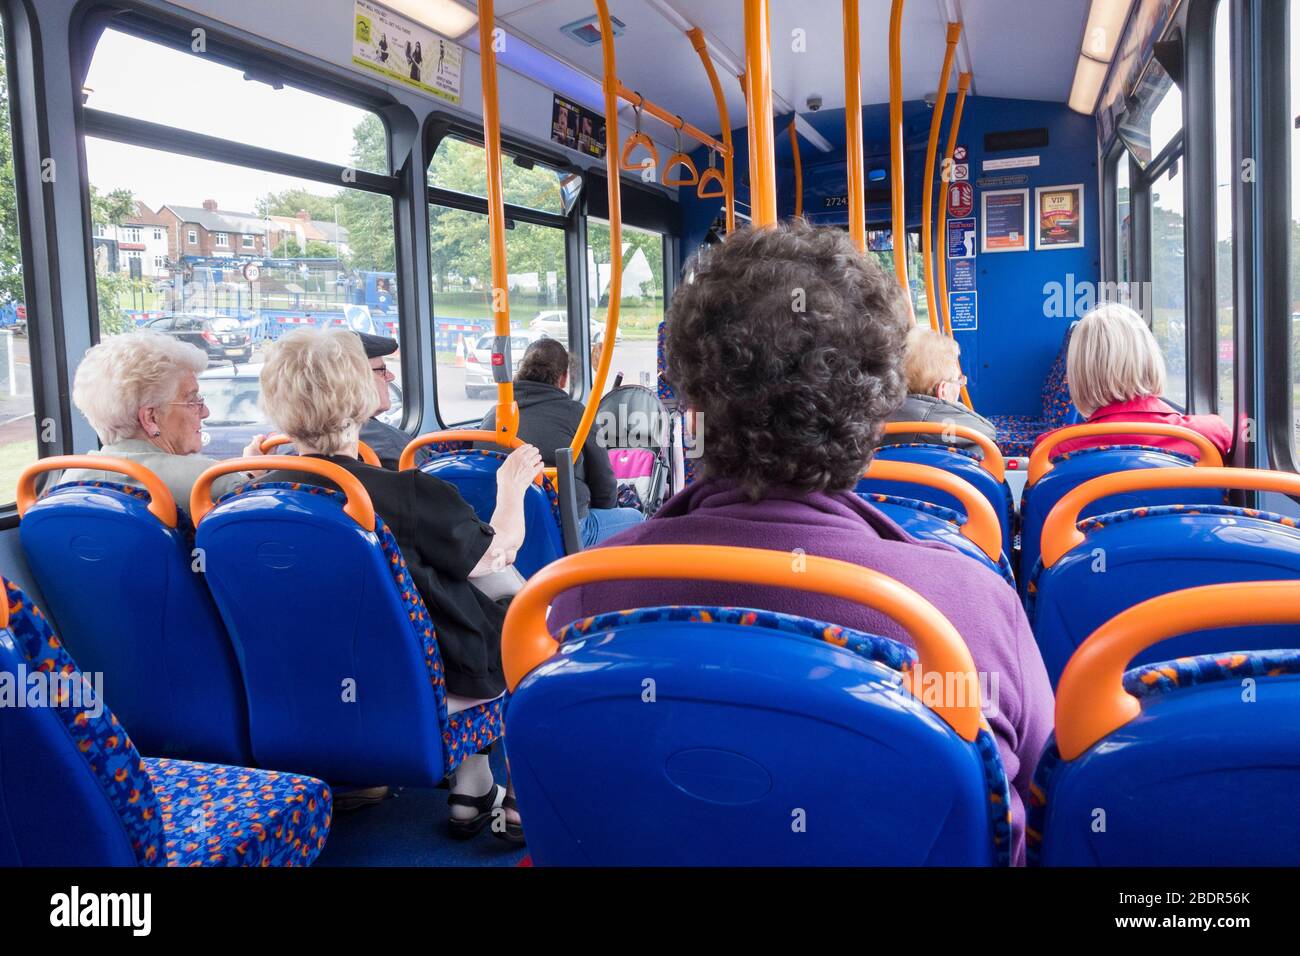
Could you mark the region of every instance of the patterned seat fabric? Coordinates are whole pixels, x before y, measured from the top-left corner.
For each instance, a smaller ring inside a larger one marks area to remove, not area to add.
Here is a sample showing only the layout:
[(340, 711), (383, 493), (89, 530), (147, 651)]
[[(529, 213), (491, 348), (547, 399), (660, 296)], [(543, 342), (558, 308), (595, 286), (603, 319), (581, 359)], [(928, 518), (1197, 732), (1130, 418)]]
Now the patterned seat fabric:
[(1073, 323), (1066, 331), (1060, 348), (1044, 380), (1041, 391), (1042, 403), (1040, 416), (996, 415), (988, 417), (996, 429), (997, 442), (1004, 455), (1010, 457), (1026, 457), (1030, 455), (1036, 438), (1043, 433), (1066, 425), (1070, 420), (1072, 408), (1066, 371), (1068, 347), (1073, 328)]
[[(142, 758), (112, 711), (105, 705), (97, 716), (89, 709), (74, 709), (66, 699), (53, 708), (120, 819), (140, 865), (248, 866), (310, 865), (323, 847), (329, 830), (332, 799), (328, 786), (320, 780), (268, 771), (174, 760)], [(72, 683), (83, 683), (83, 703), (93, 703), (93, 690), (40, 611), (12, 581), (6, 581), (10, 627), (16, 647), (33, 669), (67, 676)]]
[[(498, 699), (449, 715), (447, 710), (445, 673), (438, 648), (432, 620), (407, 568), (406, 563), (394, 536), (377, 514), (375, 533), (407, 615), (413, 637), (423, 653), (435, 699), (444, 752), (444, 773), (451, 774), (466, 757), (478, 752), (502, 735), (503, 699)], [(347, 500), (342, 493), (319, 486), (286, 482), (254, 482), (241, 486), (219, 499), (218, 504), (254, 489), (290, 490), (321, 496), (336, 502), (341, 508)]]
[[(912, 498), (869, 492), (854, 492), (870, 503), (897, 505), (910, 508), (944, 521), (959, 528), (969, 520), (965, 514), (934, 503)], [(1005, 548), (995, 566), (981, 551), (981, 557), (997, 570), (1008, 584), (1014, 588), (1017, 584)]]
[[(561, 628), (555, 636), (561, 644), (597, 632), (625, 626), (669, 622), (682, 622), (752, 626), (824, 641), (902, 674), (910, 672), (917, 663), (916, 651), (898, 641), (811, 619), (777, 612), (734, 607), (682, 605), (609, 612), (575, 621)], [(986, 723), (981, 719), (981, 728), (974, 743), (979, 753), (988, 799), (988, 810), (998, 866), (1009, 866), (1011, 847), (1011, 809), (1009, 785), (995, 739)]]
[[(1300, 673), (1300, 649), (1235, 652), (1200, 655), (1144, 665), (1125, 672), (1123, 681), (1125, 692), (1143, 701), (1196, 686), (1225, 681), (1237, 681), (1252, 677), (1273, 677)], [(1027, 864), (1033, 866), (1041, 864), (1042, 842), (1053, 777), (1063, 762), (1053, 733), (1049, 738), (1044, 752), (1037, 766), (1031, 788), (1026, 827), (1026, 844)]]
[[(503, 461), (508, 457), (507, 453), (491, 449), (474, 449), (469, 442), (454, 441), (434, 442), (425, 447), (430, 453), (424, 463), (448, 455), (465, 455), (474, 454)], [(558, 528), (562, 529), (560, 502), (557, 488), (548, 475), (543, 475), (542, 484)]]

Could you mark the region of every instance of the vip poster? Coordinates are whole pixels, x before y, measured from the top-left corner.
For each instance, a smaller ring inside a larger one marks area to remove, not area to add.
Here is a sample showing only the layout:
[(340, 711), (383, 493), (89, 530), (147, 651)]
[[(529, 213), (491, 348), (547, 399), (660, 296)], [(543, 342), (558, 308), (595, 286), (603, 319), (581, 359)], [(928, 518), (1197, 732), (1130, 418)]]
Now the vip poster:
[(421, 90), (456, 105), (460, 105), (463, 50), (459, 45), (442, 37), (428, 28), (370, 0), (355, 0), (352, 62), (356, 66), (376, 72), (387, 78)]
[(1084, 246), (1084, 188), (1083, 183), (1063, 186), (1038, 187), (1035, 191), (1036, 227), (1035, 247), (1040, 250), (1078, 248)]
[(982, 191), (982, 252), (989, 253), (1025, 251), (1029, 249), (1029, 190), (1025, 189)]

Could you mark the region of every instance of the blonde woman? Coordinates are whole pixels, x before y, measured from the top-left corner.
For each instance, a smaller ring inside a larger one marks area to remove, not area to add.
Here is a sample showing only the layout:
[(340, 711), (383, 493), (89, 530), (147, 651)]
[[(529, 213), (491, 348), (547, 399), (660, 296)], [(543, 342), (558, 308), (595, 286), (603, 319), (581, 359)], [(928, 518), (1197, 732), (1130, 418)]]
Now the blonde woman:
[[(908, 394), (902, 405), (887, 420), (891, 422), (938, 422), (969, 427), (996, 440), (996, 432), (992, 423), (960, 403), (961, 387), (965, 381), (959, 362), (960, 349), (955, 340), (925, 327), (917, 326), (911, 329), (907, 338), (904, 365)], [(947, 444), (960, 448), (974, 447), (974, 442), (953, 436), (950, 441), (941, 434), (897, 434), (885, 437), (882, 444), (923, 443)]]
[[(1137, 422), (1179, 425), (1201, 433), (1222, 451), (1227, 452), (1233, 439), (1229, 427), (1218, 415), (1184, 415), (1160, 398), (1166, 386), (1166, 367), (1157, 342), (1142, 317), (1131, 308), (1117, 303), (1106, 303), (1092, 310), (1081, 319), (1072, 333), (1067, 356), (1067, 380), (1073, 402), (1089, 423), (1120, 423)], [(1142, 444), (1198, 456), (1197, 449), (1189, 443), (1175, 438), (1145, 434), (1136, 429), (1133, 434), (1096, 436), (1065, 441), (1056, 446), (1054, 455), (1107, 444)]]
[[(199, 388), (198, 374), (208, 366), (203, 350), (159, 332), (141, 331), (108, 338), (85, 353), (75, 373), (73, 400), (97, 434), (102, 447), (89, 455), (105, 455), (136, 461), (160, 477), (181, 509), (187, 510), (193, 482), (216, 461), (199, 453), (203, 445), (202, 422), (210, 415)], [(136, 485), (134, 480), (114, 472), (71, 468), (58, 481), (104, 481)], [(214, 482), (213, 492), (218, 497), (248, 479), (244, 475), (229, 475)], [(258, 455), (263, 435), (253, 436), (243, 455)]]
[[(375, 384), (361, 339), (348, 330), (299, 330), (282, 337), (269, 351), (262, 375), (262, 404), (270, 420), (292, 440), (301, 455), (325, 459), (353, 474), (368, 491), (376, 511), (392, 532), (431, 617), (445, 671), (449, 711), (456, 712), (500, 696), (505, 690), (500, 645), (505, 610), (469, 582), (510, 565), (524, 538), (523, 495), (542, 468), (539, 450), (527, 445), (513, 451), (497, 473), (497, 504), (490, 523), (482, 522), (453, 485), (415, 469), (397, 472), (366, 464), (358, 459), (358, 434), (375, 407)], [(513, 797), (494, 782), (485, 753), (466, 758), (457, 771), (449, 800), (453, 835), (472, 836), (488, 823), (495, 808), (505, 807), (508, 827), (503, 836), (523, 842)], [(329, 485), (327, 478), (285, 470), (269, 473), (264, 480)]]

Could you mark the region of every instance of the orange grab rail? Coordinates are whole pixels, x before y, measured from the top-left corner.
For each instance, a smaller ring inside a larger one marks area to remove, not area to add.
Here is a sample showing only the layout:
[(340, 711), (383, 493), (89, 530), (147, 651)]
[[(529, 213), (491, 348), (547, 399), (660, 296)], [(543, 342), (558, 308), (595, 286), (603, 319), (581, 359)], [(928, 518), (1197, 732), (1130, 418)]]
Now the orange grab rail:
[(617, 98), (640, 107), (642, 111), (654, 117), (669, 126), (680, 129), (683, 134), (726, 155), (730, 153), (730, 148), (681, 118), (645, 97), (641, 93), (629, 89), (615, 77), (614, 88)]
[(646, 579), (706, 580), (781, 587), (843, 598), (881, 611), (900, 623), (914, 641), (920, 663), (907, 676), (908, 690), (917, 695), (916, 681), (929, 672), (961, 679), (972, 691), (932, 708), (963, 740), (974, 741), (982, 722), (974, 662), (962, 638), (945, 616), (911, 588), (874, 570), (828, 558), (808, 555), (797, 571), (788, 552), (720, 546), (678, 545), (650, 545), (602, 548), (565, 557), (538, 571), (512, 600), (503, 629), (502, 656), (508, 686), (512, 693), (529, 673), (556, 654), (558, 644), (547, 628), (546, 613), (555, 596), (578, 586), (599, 581)]
[(884, 435), (901, 434), (943, 434), (971, 441), (979, 447), (983, 454), (981, 465), (997, 482), (1005, 482), (1005, 460), (1000, 450), (994, 441), (984, 434), (966, 426), (950, 425), (940, 422), (890, 422), (885, 425)]
[(960, 533), (977, 546), (996, 566), (1002, 558), (1002, 538), (1001, 523), (987, 498), (968, 482), (940, 468), (908, 462), (881, 460), (872, 460), (863, 474), (864, 478), (875, 480), (909, 482), (944, 491), (959, 500), (968, 519), (960, 528)]
[[(858, 0), (843, 0), (842, 9), (847, 175), (848, 221), (850, 235), (859, 252), (866, 253), (865, 165), (864, 160), (860, 54), (860, 21)], [(796, 183), (800, 174), (796, 143)], [(792, 119), (791, 136), (794, 142), (794, 124)], [(801, 191), (801, 183), (795, 187)]]
[(634, 150), (637, 146), (645, 147), (650, 156), (650, 167), (657, 167), (660, 163), (657, 149), (650, 137), (642, 131), (641, 122), (641, 115), (643, 100), (638, 93), (638, 102), (633, 105), (635, 117), (635, 131), (627, 140), (621, 153), (620, 168), (625, 171), (640, 172), (646, 167), (644, 161), (640, 163), (632, 162), (631, 157)]
[[(710, 151), (710, 166), (701, 172), (697, 185), (697, 197), (702, 199), (713, 198), (727, 198), (730, 206), (730, 194), (727, 188), (725, 176), (713, 165), (714, 153)], [(718, 184), (717, 191), (708, 190), (708, 184), (714, 182)]]
[(801, 156), (796, 122), (792, 118), (787, 128), (790, 139), (792, 155), (794, 184), (794, 216), (798, 218), (803, 216), (803, 174)]
[(0, 629), (7, 629), (9, 626), (9, 603), (7, 585), (6, 580), (0, 576)]
[(1051, 453), (1062, 442), (1074, 439), (1098, 435), (1152, 435), (1180, 438), (1196, 446), (1200, 455), (1199, 466), (1221, 467), (1223, 463), (1220, 451), (1210, 440), (1200, 433), (1186, 427), (1164, 424), (1128, 422), (1108, 422), (1069, 426), (1050, 432), (1036, 445), (1031, 453), (1028, 469), (1027, 484), (1033, 485), (1052, 469)]
[[(676, 151), (670, 155), (664, 167), (662, 177), (663, 185), (675, 187), (698, 185), (700, 177), (699, 172), (690, 156), (682, 150), (680, 126), (678, 127), (676, 137)], [(680, 167), (685, 171), (685, 175), (671, 175), (675, 167)]]
[(20, 475), (16, 492), (17, 510), (20, 518), (37, 499), (35, 484), (37, 475), (51, 471), (73, 469), (86, 469), (118, 473), (138, 481), (151, 497), (147, 510), (169, 529), (177, 526), (177, 509), (173, 496), (161, 478), (140, 463), (118, 457), (95, 455), (63, 455), (44, 458), (26, 467)]
[(892, 0), (889, 39), (890, 128), (892, 243), (895, 271), (907, 303), (909, 315), (913, 314), (907, 261), (908, 247), (905, 213), (903, 108), (902, 95), (901, 36), (904, 0)]
[(759, 228), (777, 223), (777, 211), (775, 182), (774, 127), (771, 76), (770, 21), (768, 0), (745, 0), (744, 15), (745, 29), (748, 127), (749, 133), (750, 203), (753, 225)]
[[(942, 327), (936, 299), (936, 291), (932, 226), (935, 164), (952, 65), (962, 28), (960, 22), (950, 22), (947, 27), (945, 53), (941, 69), (936, 100), (932, 113), (925, 162), (922, 200), (922, 247), (923, 269), (929, 317), (932, 330), (939, 331)], [(944, 254), (946, 256), (946, 238)], [(946, 188), (944, 198), (946, 204)]]
[[(260, 449), (263, 454), (269, 454), (274, 448), (292, 443), (292, 439), (286, 435), (280, 434), (269, 436), (262, 441)], [(371, 447), (359, 440), (358, 449), (360, 460), (373, 466), (382, 467), (380, 460)]]
[[(462, 429), (430, 433), (417, 437), (407, 444), (399, 459), (398, 470), (407, 470), (414, 466), (415, 454), (418, 449), (434, 443), (445, 441), (474, 442), (483, 442), (505, 447), (512, 450), (523, 446), (527, 443), (517, 437), (507, 439), (490, 431)], [(547, 468), (533, 480), (535, 484), (542, 485), (544, 476), (550, 477), (553, 483), (556, 479), (556, 468)]]
[[(722, 180), (725, 198), (726, 229), (729, 234), (735, 229), (733, 169), (731, 127), (725, 97), (701, 30), (697, 26), (686, 33), (699, 56), (710, 82), (715, 98), (724, 144)], [(704, 171), (697, 189), (698, 198), (721, 198), (719, 194), (705, 192), (705, 181), (716, 178), (717, 174), (712, 169), (712, 161), (715, 150), (710, 151), (710, 170)]]
[(1084, 541), (1085, 535), (1076, 528), (1082, 509), (1096, 500), (1117, 494), (1158, 489), (1213, 488), (1277, 492), (1300, 497), (1300, 475), (1270, 470), (1214, 467), (1191, 468), (1155, 468), (1114, 473), (1095, 478), (1071, 490), (1054, 506), (1044, 523), (1041, 542), (1042, 560), (1045, 568), (1051, 567), (1070, 550)]
[(1207, 585), (1160, 595), (1129, 608), (1098, 627), (1074, 653), (1061, 676), (1056, 698), (1056, 738), (1061, 757), (1067, 761), (1076, 759), (1103, 738), (1139, 715), (1141, 703), (1123, 689), (1123, 674), (1128, 663), (1140, 652), (1170, 637), (1208, 629), (1254, 625), (1300, 624), (1300, 581), (1264, 581)]
[(333, 481), (345, 495), (344, 511), (366, 531), (375, 530), (375, 514), (369, 494), (358, 479), (340, 466), (318, 458), (276, 455), (239, 458), (220, 462), (201, 473), (193, 487), (190, 500), (191, 519), (196, 527), (212, 508), (211, 484), (217, 477), (239, 471), (284, 470), (313, 474)]

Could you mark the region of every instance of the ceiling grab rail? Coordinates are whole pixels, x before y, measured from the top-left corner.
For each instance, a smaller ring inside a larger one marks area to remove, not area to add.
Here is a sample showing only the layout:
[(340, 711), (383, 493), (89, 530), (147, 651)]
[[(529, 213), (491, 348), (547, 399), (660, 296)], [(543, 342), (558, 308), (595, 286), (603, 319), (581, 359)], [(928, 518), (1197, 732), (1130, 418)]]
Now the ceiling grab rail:
[[(675, 152), (670, 155), (663, 168), (662, 185), (673, 187), (696, 186), (700, 180), (700, 175), (691, 157), (683, 151), (682, 144), (681, 125), (685, 123), (679, 116), (676, 131)], [(680, 167), (685, 171), (685, 175), (672, 175), (673, 167)]]
[[(946, 259), (948, 242), (946, 233), (947, 213), (946, 187), (938, 206), (936, 235), (944, 250), (937, 258), (936, 281), (940, 293), (939, 304), (944, 333), (953, 338), (947, 289)], [(957, 94), (945, 154), (944, 170), (949, 171), (955, 169), (954, 158), (965, 101), (972, 82), (972, 72), (960, 72), (958, 79)], [(961, 400), (967, 407), (974, 409), (966, 384), (961, 384)], [(950, 181), (949, 177), (940, 176), (945, 185)]]
[(768, 0), (745, 0), (746, 79), (748, 84), (747, 107), (749, 137), (750, 203), (753, 226), (760, 227), (774, 225), (778, 219), (776, 202), (773, 105), (771, 83), (770, 21)]
[[(702, 32), (699, 28), (695, 27), (686, 33), (698, 55), (709, 79), (717, 107), (726, 152), (723, 153), (723, 170), (720, 178), (723, 185), (725, 200), (726, 231), (729, 235), (735, 229), (734, 186), (731, 129), (726, 101)], [(710, 151), (710, 169), (703, 172), (697, 188), (697, 197), (702, 198), (719, 198), (716, 194), (705, 192), (705, 183), (719, 178), (712, 165), (716, 151)]]
[[(494, 0), (479, 0), (479, 31), (489, 232), (492, 286), (491, 290), (494, 337), (492, 352), (492, 368), (498, 391), (495, 432), (500, 437), (513, 440), (518, 434), (519, 412), (513, 389), (506, 244), (496, 57), (493, 34), (495, 29)], [(615, 114), (610, 114), (612, 121), (616, 124)]]
[(905, 211), (903, 118), (901, 51), (901, 35), (904, 0), (892, 0), (889, 39), (890, 128), (891, 188), (891, 239), (895, 271), (908, 306), (909, 316), (914, 317), (907, 261), (908, 247)]
[(788, 128), (791, 145), (793, 165), (794, 185), (794, 216), (799, 219), (803, 214), (803, 173), (796, 121), (792, 116)]
[[(950, 78), (957, 45), (961, 34), (962, 26), (960, 22), (951, 22), (947, 25), (946, 48), (932, 113), (926, 155), (922, 199), (922, 252), (925, 287), (929, 319), (932, 330), (938, 332), (942, 328), (937, 303), (934, 264), (934, 238), (932, 222), (936, 157)], [(952, 167), (945, 165), (945, 172)], [(946, 204), (946, 189), (943, 200)]]
[[(860, 21), (858, 0), (842, 0), (843, 30), (847, 177), (848, 223), (851, 238), (860, 252), (866, 253), (865, 168), (864, 157), (860, 54)], [(792, 142), (794, 138), (794, 125), (792, 120), (791, 128)]]

